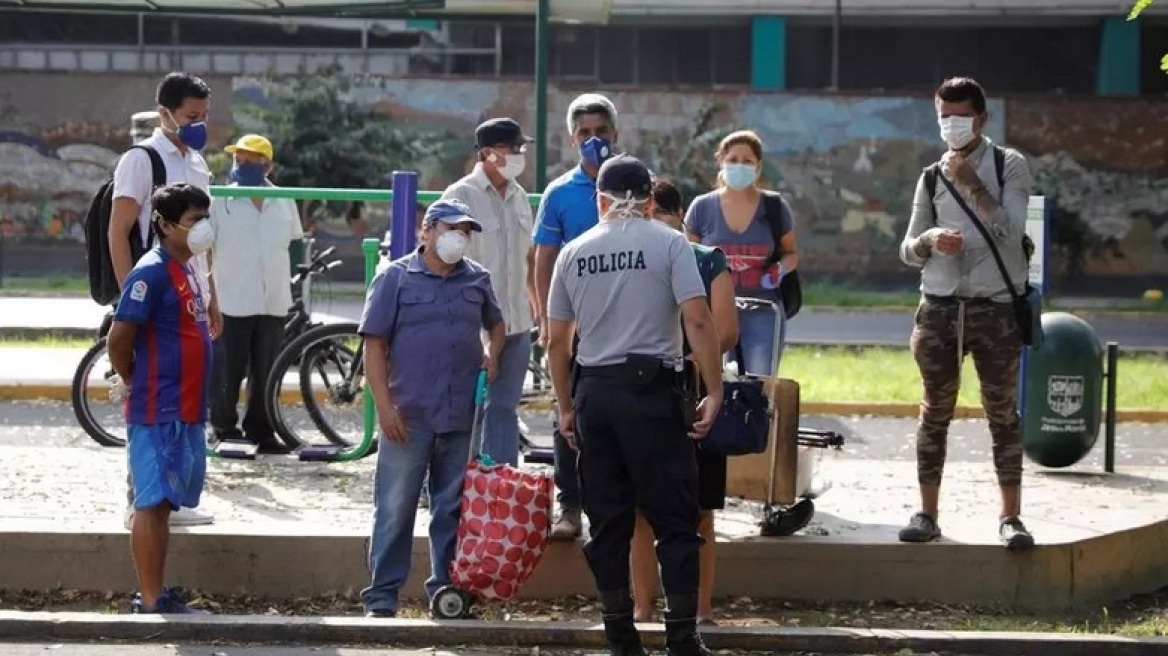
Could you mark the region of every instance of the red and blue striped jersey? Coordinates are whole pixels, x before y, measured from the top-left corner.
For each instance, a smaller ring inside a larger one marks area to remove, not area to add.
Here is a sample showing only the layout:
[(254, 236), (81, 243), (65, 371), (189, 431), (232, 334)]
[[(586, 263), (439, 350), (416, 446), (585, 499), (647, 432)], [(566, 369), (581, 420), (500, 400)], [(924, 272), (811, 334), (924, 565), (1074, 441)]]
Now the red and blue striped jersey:
[(178, 421), (201, 424), (206, 421), (213, 352), (209, 332), (207, 308), (194, 278), (194, 271), (160, 248), (156, 247), (141, 258), (126, 278), (115, 315), (116, 321), (138, 324), (139, 329), (135, 340), (131, 390), (125, 409), (126, 421), (133, 424), (154, 424)]

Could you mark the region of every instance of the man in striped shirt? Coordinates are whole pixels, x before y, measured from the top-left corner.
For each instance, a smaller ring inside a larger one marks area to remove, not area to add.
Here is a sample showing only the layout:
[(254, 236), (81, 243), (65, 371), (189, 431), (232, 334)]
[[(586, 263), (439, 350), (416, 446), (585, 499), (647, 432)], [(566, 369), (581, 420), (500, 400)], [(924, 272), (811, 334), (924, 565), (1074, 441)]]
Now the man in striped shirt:
[(133, 613), (179, 614), (192, 612), (174, 592), (163, 585), (170, 514), (179, 508), (198, 506), (205, 476), (205, 432), (212, 354), (207, 305), (191, 259), (206, 252), (214, 241), (214, 233), (208, 218), (210, 198), (202, 189), (183, 182), (162, 187), (153, 194), (151, 226), (160, 244), (145, 254), (126, 276), (108, 339), (108, 354), (120, 379), (111, 396), (126, 397), (127, 447), (134, 505), (131, 545), (140, 590), (130, 606)]

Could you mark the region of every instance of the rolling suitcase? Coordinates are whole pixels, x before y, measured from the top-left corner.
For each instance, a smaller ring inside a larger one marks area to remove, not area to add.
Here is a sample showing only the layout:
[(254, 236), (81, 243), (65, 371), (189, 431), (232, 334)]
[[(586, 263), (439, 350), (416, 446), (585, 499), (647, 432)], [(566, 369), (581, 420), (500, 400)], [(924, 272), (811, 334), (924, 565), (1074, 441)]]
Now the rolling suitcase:
[(503, 464), (495, 464), (486, 454), (481, 454), (483, 410), (487, 394), (486, 371), (479, 373), (475, 395), (475, 411), (462, 499), (455, 558), (450, 567), (450, 585), (440, 588), (431, 601), (431, 613), (437, 619), (457, 619), (469, 617), (472, 606), (480, 601), (506, 601), (512, 598), (536, 569), (548, 544), (551, 526), (553, 477), (550, 473), (525, 471)]

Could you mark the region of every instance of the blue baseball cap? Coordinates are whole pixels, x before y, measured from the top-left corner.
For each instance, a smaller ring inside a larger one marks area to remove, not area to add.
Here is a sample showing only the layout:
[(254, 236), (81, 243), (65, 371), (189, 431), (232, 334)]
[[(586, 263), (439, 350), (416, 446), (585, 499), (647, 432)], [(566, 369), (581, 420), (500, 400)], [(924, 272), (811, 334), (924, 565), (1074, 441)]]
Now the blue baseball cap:
[(601, 192), (617, 193), (630, 192), (637, 197), (644, 197), (650, 194), (652, 187), (652, 175), (646, 165), (636, 158), (626, 154), (621, 154), (610, 158), (603, 163), (599, 170), (597, 177), (597, 189)]
[(464, 223), (469, 223), (474, 231), (482, 232), (482, 225), (471, 216), (471, 210), (465, 203), (454, 199), (438, 200), (429, 206), (425, 212), (424, 219), (427, 223), (442, 222), (452, 226)]

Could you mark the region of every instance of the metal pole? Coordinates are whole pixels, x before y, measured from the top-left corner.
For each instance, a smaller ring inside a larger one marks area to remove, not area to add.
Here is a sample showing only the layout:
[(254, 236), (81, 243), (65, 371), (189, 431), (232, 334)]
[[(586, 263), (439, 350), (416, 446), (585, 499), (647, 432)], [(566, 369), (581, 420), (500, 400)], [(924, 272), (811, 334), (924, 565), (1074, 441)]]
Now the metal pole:
[(1117, 370), (1119, 347), (1116, 342), (1108, 342), (1106, 346), (1107, 354), (1105, 425), (1105, 473), (1115, 473), (1116, 422)]
[(391, 204), (391, 232), (390, 259), (398, 259), (412, 252), (416, 246), (416, 233), (415, 229), (418, 182), (418, 173), (411, 171), (394, 171), (392, 175), (393, 193)]
[(537, 192), (543, 192), (546, 183), (547, 143), (547, 96), (549, 45), (549, 23), (550, 5), (549, 0), (538, 0), (536, 16), (536, 51), (535, 56), (536, 96), (535, 100), (536, 158), (535, 184)]
[(839, 91), (840, 86), (839, 76), (840, 70), (840, 38), (842, 14), (842, 0), (836, 0), (833, 18), (832, 41), (832, 57), (831, 90)]

